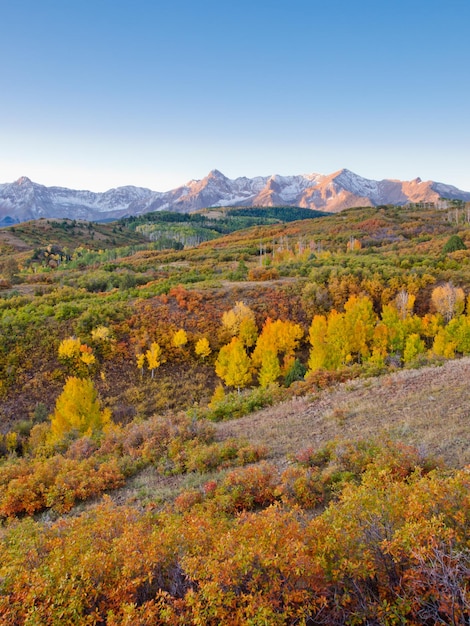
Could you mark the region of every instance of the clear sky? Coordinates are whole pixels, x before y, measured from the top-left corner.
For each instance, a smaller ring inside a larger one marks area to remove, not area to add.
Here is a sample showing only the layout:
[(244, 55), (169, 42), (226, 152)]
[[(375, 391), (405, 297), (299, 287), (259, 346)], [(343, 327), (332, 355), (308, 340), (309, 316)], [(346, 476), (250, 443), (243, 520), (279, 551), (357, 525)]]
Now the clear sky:
[(0, 0), (0, 183), (10, 182), (24, 175), (42, 184), (100, 191), (128, 184), (164, 191), (202, 177), (215, 167), (229, 177), (275, 174), (329, 173), (344, 167), (368, 178), (432, 179), (470, 190), (470, 0), (261, 0)]

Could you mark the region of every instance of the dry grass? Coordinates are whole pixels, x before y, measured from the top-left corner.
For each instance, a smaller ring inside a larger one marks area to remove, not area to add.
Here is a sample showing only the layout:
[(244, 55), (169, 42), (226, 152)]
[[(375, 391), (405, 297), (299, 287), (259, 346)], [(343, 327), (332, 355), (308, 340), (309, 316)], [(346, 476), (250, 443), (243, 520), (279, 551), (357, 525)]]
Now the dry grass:
[[(242, 418), (216, 424), (217, 438), (221, 440), (231, 437), (244, 438), (253, 444), (263, 444), (270, 450), (269, 459), (282, 470), (289, 464), (289, 456), (311, 446), (318, 449), (332, 439), (357, 440), (385, 436), (417, 446), (424, 453), (442, 457), (450, 466), (461, 467), (470, 463), (470, 358), (445, 362), (442, 366), (402, 371), (382, 377), (349, 381), (311, 397), (298, 398), (251, 414)], [(153, 505), (158, 506), (170, 501), (183, 489), (198, 488), (210, 479), (220, 479), (226, 471), (163, 477), (154, 468), (149, 467), (127, 482), (126, 486), (109, 494), (117, 502), (144, 506)]]
[(309, 446), (319, 447), (334, 438), (353, 439), (387, 436), (417, 446), (425, 453), (441, 456), (450, 466), (462, 466), (470, 463), (470, 358), (445, 362), (442, 366), (425, 368), (418, 370), (405, 370), (378, 378), (352, 381), (322, 392), (317, 397), (298, 399), (268, 408), (235, 421), (221, 423), (217, 425), (219, 437), (246, 437), (253, 443), (262, 443), (270, 448), (272, 457), (280, 466), (284, 465), (287, 456)]

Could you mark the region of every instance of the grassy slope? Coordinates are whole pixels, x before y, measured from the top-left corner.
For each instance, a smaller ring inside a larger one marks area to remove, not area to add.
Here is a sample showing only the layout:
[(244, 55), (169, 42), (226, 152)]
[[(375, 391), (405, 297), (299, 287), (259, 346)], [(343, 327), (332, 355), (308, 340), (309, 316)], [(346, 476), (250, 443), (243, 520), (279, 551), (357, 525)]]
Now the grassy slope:
[(148, 240), (144, 237), (127, 229), (117, 227), (113, 224), (99, 224), (76, 220), (51, 219), (32, 220), (12, 227), (0, 228), (0, 256), (8, 251), (19, 252), (31, 251), (38, 247), (46, 246), (50, 244), (74, 249), (80, 246), (95, 249), (144, 243)]
[(427, 367), (417, 370), (405, 370), (375, 378), (350, 381), (310, 397), (304, 397), (271, 407), (237, 420), (218, 424), (218, 437), (244, 436), (254, 443), (261, 443), (270, 447), (273, 460), (282, 464), (287, 456), (311, 446), (317, 449), (332, 439), (354, 440), (388, 435), (397, 440), (419, 447), (423, 452), (441, 456), (451, 466), (462, 466), (470, 464), (470, 390), (467, 383), (470, 372), (470, 357), (449, 361), (438, 367)]
[[(442, 366), (425, 367), (418, 370), (403, 370), (379, 377), (349, 381), (312, 395), (300, 397), (256, 412), (241, 418), (216, 424), (217, 438), (221, 441), (231, 438), (244, 438), (251, 443), (265, 445), (269, 449), (268, 459), (282, 471), (290, 464), (293, 455), (310, 447), (318, 450), (332, 440), (349, 441), (387, 438), (417, 447), (424, 456), (436, 456), (452, 467), (463, 467), (470, 464), (470, 392), (467, 382), (470, 372), (470, 357), (445, 362)], [(150, 467), (129, 481), (125, 487), (111, 495), (117, 503), (144, 503), (172, 500), (181, 489), (198, 488), (208, 480), (220, 477), (220, 473), (163, 477)]]
[[(217, 287), (202, 293), (211, 294), (221, 311), (233, 305), (234, 301), (242, 299), (252, 306), (263, 306), (265, 296), (263, 289), (295, 286), (297, 282), (316, 279), (316, 273), (330, 267), (341, 268), (346, 262), (352, 266), (347, 271), (354, 273), (375, 264), (386, 262), (398, 272), (408, 273), (410, 264), (419, 263), (421, 271), (431, 270), (442, 247), (452, 232), (460, 232), (469, 244), (469, 226), (457, 226), (448, 222), (445, 213), (431, 210), (371, 209), (354, 209), (335, 216), (283, 225), (253, 228), (247, 231), (241, 231), (191, 249), (179, 251), (151, 251), (147, 254), (123, 259), (127, 266), (144, 271), (148, 265), (154, 268), (163, 267), (168, 275), (177, 274), (174, 281), (184, 281), (184, 276), (191, 270), (199, 273), (203, 263), (220, 272)], [(19, 251), (48, 243), (71, 244), (106, 248), (113, 246), (112, 239), (120, 245), (133, 243), (136, 234), (111, 224), (66, 223), (62, 220), (40, 220), (13, 228), (0, 229), (0, 240)], [(236, 267), (237, 259), (245, 258), (249, 267), (259, 265), (259, 241), (278, 241), (280, 236), (290, 236), (293, 242), (302, 237), (310, 237), (322, 244), (322, 250), (333, 250), (333, 256), (314, 263), (306, 262), (305, 266), (310, 273), (308, 278), (303, 274), (299, 277), (296, 263), (286, 263), (279, 281), (231, 281), (225, 279), (227, 269)], [(318, 443), (354, 428), (357, 419), (343, 418), (341, 411), (348, 416), (355, 415), (353, 408), (341, 405), (335, 418), (321, 418), (331, 426)], [(467, 250), (464, 257), (452, 261), (446, 276), (453, 280), (457, 274), (466, 286), (470, 274)], [(136, 376), (134, 362), (129, 362), (127, 370), (117, 372), (113, 367), (106, 373), (117, 389), (124, 389), (132, 374)], [(304, 441), (317, 442), (310, 437), (311, 431), (298, 425), (300, 435), (295, 437), (295, 420), (289, 434), (289, 443), (284, 452), (295, 452)], [(334, 251), (344, 249), (351, 233), (370, 246), (359, 254), (347, 255)], [(383, 423), (367, 417), (359, 430), (363, 435), (376, 433), (384, 427)], [(36, 279), (43, 276), (62, 282), (70, 273), (62, 271), (34, 276), (35, 285), (17, 285), (17, 289), (28, 286), (32, 292), (37, 288)], [(51, 394), (51, 377), (47, 377), (48, 390), (40, 384), (33, 385), (43, 397), (55, 398), (62, 382), (58, 380)], [(269, 439), (269, 428), (259, 424), (259, 434), (274, 450), (285, 445)], [(9, 407), (18, 411), (18, 396), (12, 391), (12, 395), (4, 406), (4, 415), (10, 415)], [(449, 396), (456, 396), (460, 382), (458, 378), (449, 384)], [(403, 268), (397, 264), (397, 260), (414, 253), (414, 257)], [(69, 323), (60, 334), (66, 336), (77, 332), (73, 324)], [(251, 424), (256, 418), (247, 418), (234, 424), (235, 429)], [(69, 272), (83, 276), (95, 270), (97, 266)], [(371, 406), (375, 409), (375, 401), (371, 398), (368, 405), (361, 410), (369, 416)], [(94, 301), (103, 301), (104, 293), (90, 294)], [(436, 414), (447, 414), (447, 409), (436, 404)], [(415, 442), (426, 441), (421, 435), (427, 424), (426, 420)], [(398, 426), (406, 432), (406, 419)], [(120, 260), (116, 260), (116, 270), (121, 271)], [(411, 372), (403, 372), (402, 377), (411, 377)], [(375, 395), (379, 385), (371, 386)], [(456, 458), (460, 458), (462, 452), (456, 451)], [(28, 393), (25, 385), (21, 393)], [(112, 389), (104, 395), (113, 395)], [(35, 396), (29, 404), (34, 406)], [(333, 403), (330, 413), (337, 407)], [(447, 460), (452, 461), (450, 452)]]

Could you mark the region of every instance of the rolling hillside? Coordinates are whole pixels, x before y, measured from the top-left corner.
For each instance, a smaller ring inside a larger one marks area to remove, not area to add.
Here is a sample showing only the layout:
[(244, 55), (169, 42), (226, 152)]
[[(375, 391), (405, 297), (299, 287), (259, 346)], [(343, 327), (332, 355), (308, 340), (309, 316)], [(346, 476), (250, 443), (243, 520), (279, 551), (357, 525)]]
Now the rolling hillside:
[(470, 616), (468, 543), (470, 442), (468, 437), (470, 346), (470, 225), (464, 210), (383, 206), (353, 209), (334, 215), (283, 223), (282, 214), (221, 211), (178, 220), (155, 214), (104, 225), (45, 220), (0, 230), (0, 577), (0, 624), (142, 625), (295, 624), (466, 624)]

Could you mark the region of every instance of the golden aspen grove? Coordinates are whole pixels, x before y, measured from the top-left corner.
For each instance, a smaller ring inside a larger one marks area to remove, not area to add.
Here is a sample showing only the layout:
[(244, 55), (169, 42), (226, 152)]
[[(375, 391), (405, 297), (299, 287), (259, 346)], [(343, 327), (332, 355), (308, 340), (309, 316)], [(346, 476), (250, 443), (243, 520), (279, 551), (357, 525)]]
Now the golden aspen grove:
[[(353, 208), (331, 216), (285, 207), (262, 209), (205, 209), (193, 219), (170, 216), (175, 240), (170, 240), (163, 211), (103, 224), (43, 219), (0, 229), (0, 625), (215, 626), (467, 625), (470, 621), (470, 391), (470, 227), (466, 214), (426, 205)], [(165, 242), (148, 236), (166, 227)], [(51, 263), (46, 251), (54, 249), (61, 263)]]

